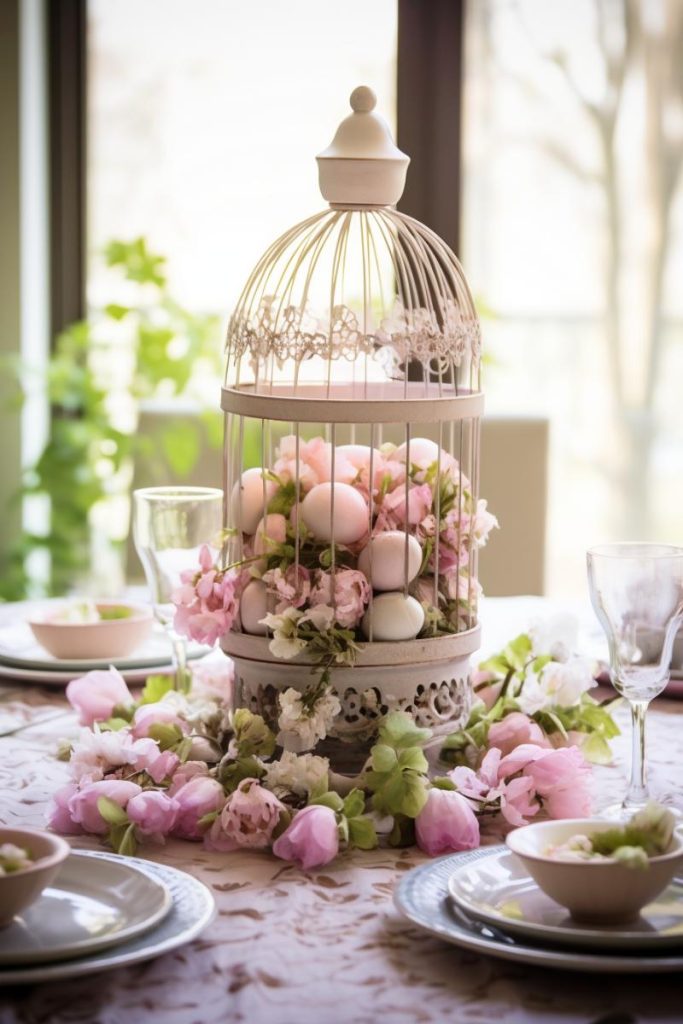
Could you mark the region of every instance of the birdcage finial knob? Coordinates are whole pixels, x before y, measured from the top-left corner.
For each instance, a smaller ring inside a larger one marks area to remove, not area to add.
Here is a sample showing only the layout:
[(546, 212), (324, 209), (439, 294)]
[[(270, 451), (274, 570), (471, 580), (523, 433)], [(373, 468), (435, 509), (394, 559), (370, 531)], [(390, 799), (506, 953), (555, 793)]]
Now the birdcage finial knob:
[(377, 100), (374, 91), (366, 86), (359, 86), (351, 92), (350, 103), (353, 112), (341, 122), (331, 144), (317, 156), (321, 194), (331, 205), (355, 208), (392, 206), (397, 202), (403, 191), (409, 159), (395, 144), (387, 123), (375, 110)]
[(350, 95), (350, 106), (355, 113), (369, 113), (375, 108), (377, 101), (376, 96), (372, 89), (366, 86), (357, 86)]

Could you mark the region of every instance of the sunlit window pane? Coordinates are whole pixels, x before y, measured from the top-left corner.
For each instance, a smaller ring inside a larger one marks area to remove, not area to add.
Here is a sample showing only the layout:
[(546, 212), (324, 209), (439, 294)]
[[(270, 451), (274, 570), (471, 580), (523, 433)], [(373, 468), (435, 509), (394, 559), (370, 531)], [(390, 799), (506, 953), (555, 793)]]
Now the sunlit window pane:
[[(315, 155), (328, 145), (339, 120), (349, 112), (348, 95), (358, 83), (371, 84), (392, 127), (395, 117), (396, 0), (343, 0), (255, 0), (249, 3), (221, 0), (89, 0), (89, 244), (92, 255), (113, 237), (146, 236), (151, 246), (169, 256), (170, 285), (189, 308), (228, 312), (257, 257), (280, 231), (325, 205), (318, 191)], [(89, 283), (90, 301), (107, 302), (106, 284), (92, 259)]]
[[(683, 271), (680, 174), (683, 157), (683, 81), (679, 62), (683, 41), (683, 5), (673, 2), (628, 4), (603, 0), (478, 0), (468, 5), (463, 259), (486, 318), (485, 337), (493, 360), (486, 377), (488, 411), (546, 415), (552, 420), (549, 590), (585, 594), (584, 551), (589, 544), (608, 539), (664, 539), (681, 543), (683, 419), (680, 410), (682, 293), (676, 285)], [(524, 452), (519, 454), (519, 488), (525, 487)]]

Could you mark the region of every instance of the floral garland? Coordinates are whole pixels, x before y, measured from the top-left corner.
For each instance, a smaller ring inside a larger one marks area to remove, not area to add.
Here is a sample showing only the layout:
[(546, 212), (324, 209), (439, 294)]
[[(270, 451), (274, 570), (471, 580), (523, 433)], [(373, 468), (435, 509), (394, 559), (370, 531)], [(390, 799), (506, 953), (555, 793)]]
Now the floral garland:
[(173, 690), (171, 677), (152, 676), (136, 700), (116, 669), (92, 672), (68, 684), (67, 695), (83, 727), (75, 743), (62, 745), (60, 756), (69, 762), (72, 781), (56, 793), (49, 814), (50, 827), (65, 833), (99, 833), (118, 852), (132, 854), (140, 842), (164, 842), (168, 835), (202, 842), (213, 850), (264, 849), (309, 871), (330, 862), (342, 848), (372, 849), (381, 842), (396, 846), (416, 844), (429, 855), (474, 848), (480, 843), (480, 819), (499, 814), (510, 826), (522, 825), (541, 811), (553, 817), (580, 816), (590, 813), (590, 759), (605, 760), (609, 739), (618, 732), (607, 706), (596, 703), (587, 692), (594, 684), (591, 663), (571, 655), (555, 624), (555, 639), (542, 625), (510, 642), (502, 652), (481, 665), (474, 684), (478, 697), (466, 728), (447, 738), (440, 753), (441, 773), (430, 773), (424, 750), (432, 736), (404, 712), (391, 712), (380, 720), (376, 740), (363, 771), (353, 780), (333, 774), (326, 759), (310, 752), (337, 709), (325, 683), (304, 695), (289, 689), (282, 695), (278, 725), (282, 734), (296, 738), (302, 753), (285, 750), (261, 717), (242, 707), (232, 711), (232, 663), (195, 666), (191, 689), (185, 694)]

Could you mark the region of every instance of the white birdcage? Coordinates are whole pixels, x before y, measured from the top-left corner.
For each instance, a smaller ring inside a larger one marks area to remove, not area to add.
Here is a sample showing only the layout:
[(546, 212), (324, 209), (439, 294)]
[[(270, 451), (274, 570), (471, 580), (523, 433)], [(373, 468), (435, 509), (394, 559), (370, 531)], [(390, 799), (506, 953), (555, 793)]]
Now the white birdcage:
[(318, 157), (321, 191), (330, 206), (284, 233), (263, 255), (248, 280), (231, 319), (227, 339), (227, 373), (222, 395), (225, 424), (226, 561), (244, 566), (239, 619), (221, 643), (236, 664), (237, 704), (261, 713), (276, 727), (279, 695), (288, 688), (304, 691), (311, 686), (316, 657), (311, 648), (286, 661), (262, 618), (291, 609), (292, 621), (312, 607), (333, 608), (335, 625), (347, 629), (358, 645), (354, 664), (332, 664), (329, 681), (342, 706), (325, 746), (341, 764), (373, 734), (379, 715), (393, 708), (405, 709), (438, 734), (460, 727), (470, 708), (469, 657), (479, 645), (477, 551), (488, 524), (478, 496), (480, 431), (483, 397), (480, 387), (480, 330), (470, 290), (455, 255), (431, 229), (393, 208), (403, 189), (409, 158), (395, 147), (386, 124), (374, 111), (375, 96), (362, 86), (351, 94), (352, 114), (342, 122), (330, 147)]

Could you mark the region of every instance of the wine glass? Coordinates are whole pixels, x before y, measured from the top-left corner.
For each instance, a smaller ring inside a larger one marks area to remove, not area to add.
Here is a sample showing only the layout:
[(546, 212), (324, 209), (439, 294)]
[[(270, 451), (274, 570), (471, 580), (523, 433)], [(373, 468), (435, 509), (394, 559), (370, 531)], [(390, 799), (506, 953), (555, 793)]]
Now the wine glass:
[(220, 489), (188, 486), (138, 488), (133, 493), (133, 533), (135, 546), (150, 590), (156, 618), (164, 627), (171, 641), (176, 690), (188, 690), (187, 654), (186, 639), (173, 629), (175, 608), (170, 596), (181, 583), (181, 573), (185, 570), (199, 567), (199, 550), (206, 543), (217, 557), (220, 549), (223, 508), (223, 493)]
[(591, 548), (587, 553), (588, 576), (591, 602), (608, 640), (610, 660), (610, 677), (615, 689), (630, 703), (632, 723), (632, 757), (630, 782), (623, 804), (608, 809), (605, 815), (620, 818), (629, 816), (647, 803), (649, 797), (646, 772), (645, 719), (649, 702), (662, 692), (668, 680), (674, 639), (683, 619), (683, 548), (649, 543), (614, 543)]

